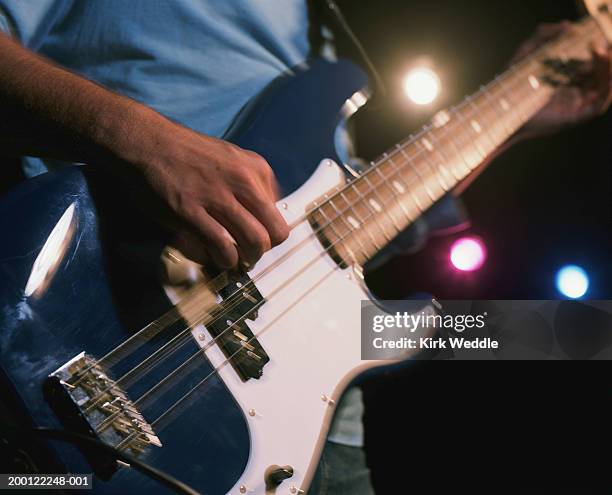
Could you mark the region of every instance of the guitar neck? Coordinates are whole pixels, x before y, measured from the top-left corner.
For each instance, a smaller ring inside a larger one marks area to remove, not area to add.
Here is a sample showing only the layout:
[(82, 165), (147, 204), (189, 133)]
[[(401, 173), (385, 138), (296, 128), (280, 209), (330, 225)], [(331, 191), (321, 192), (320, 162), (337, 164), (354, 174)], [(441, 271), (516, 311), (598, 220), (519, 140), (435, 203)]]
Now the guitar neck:
[(311, 221), (319, 227), (322, 237), (335, 256), (345, 263), (363, 265), (435, 203), (469, 175), (548, 103), (554, 94), (556, 85), (550, 80), (561, 77), (551, 68), (553, 60), (585, 59), (589, 57), (592, 42), (601, 39), (602, 34), (595, 20), (588, 17), (575, 25), (575, 29), (564, 36), (544, 46), (529, 58), (516, 65), (455, 107), (438, 113), (430, 124), (417, 135), (401, 143), (374, 162), (369, 170), (344, 188), (323, 200), (311, 213)]

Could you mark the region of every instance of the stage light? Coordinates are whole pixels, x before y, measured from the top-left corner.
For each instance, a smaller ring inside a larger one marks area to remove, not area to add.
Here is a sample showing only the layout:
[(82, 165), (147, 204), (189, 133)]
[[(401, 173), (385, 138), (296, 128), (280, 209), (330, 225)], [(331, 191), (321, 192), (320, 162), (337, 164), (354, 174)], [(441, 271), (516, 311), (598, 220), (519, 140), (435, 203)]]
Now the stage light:
[(440, 92), (440, 80), (437, 74), (429, 68), (423, 67), (419, 67), (409, 71), (404, 80), (404, 90), (408, 98), (417, 105), (427, 105), (432, 103), (438, 96)]
[(578, 299), (584, 296), (588, 292), (589, 286), (589, 279), (585, 270), (578, 266), (574, 265), (570, 265), (562, 268), (558, 273), (556, 279), (556, 283), (558, 291), (567, 298), (574, 299)]
[(450, 255), (450, 261), (453, 267), (458, 270), (464, 272), (472, 272), (481, 268), (484, 264), (486, 260), (486, 249), (483, 243), (480, 239), (472, 237), (465, 237), (458, 240), (451, 246)]

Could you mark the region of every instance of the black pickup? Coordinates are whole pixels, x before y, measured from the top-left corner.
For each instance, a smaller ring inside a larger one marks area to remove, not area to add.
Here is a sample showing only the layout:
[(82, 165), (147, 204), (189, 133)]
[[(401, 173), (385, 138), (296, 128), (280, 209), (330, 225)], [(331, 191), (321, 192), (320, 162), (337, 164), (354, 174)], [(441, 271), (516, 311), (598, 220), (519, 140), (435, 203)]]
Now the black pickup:
[(247, 274), (242, 272), (231, 272), (227, 284), (219, 292), (222, 302), (211, 323), (207, 324), (207, 328), (230, 363), (243, 381), (247, 381), (252, 378), (259, 379), (263, 374), (263, 367), (271, 360), (248, 326), (247, 320), (255, 320), (258, 316), (257, 312), (259, 307), (264, 304), (265, 300)]

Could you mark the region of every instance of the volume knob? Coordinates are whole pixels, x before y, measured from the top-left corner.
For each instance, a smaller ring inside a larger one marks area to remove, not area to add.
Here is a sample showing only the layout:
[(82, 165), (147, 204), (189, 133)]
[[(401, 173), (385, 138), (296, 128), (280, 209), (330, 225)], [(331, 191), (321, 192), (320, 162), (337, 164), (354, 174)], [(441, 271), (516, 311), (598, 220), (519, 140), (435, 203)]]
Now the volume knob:
[(275, 487), (281, 484), (285, 480), (292, 477), (294, 473), (292, 466), (283, 466), (273, 465), (268, 467), (265, 478), (267, 487)]

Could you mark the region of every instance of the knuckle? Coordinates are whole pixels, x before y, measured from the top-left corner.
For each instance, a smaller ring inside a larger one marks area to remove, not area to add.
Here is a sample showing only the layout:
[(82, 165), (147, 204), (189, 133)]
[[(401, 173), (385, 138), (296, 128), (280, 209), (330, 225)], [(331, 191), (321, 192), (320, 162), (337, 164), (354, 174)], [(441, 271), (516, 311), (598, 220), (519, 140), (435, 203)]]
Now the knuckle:
[(231, 195), (225, 192), (220, 192), (209, 198), (206, 202), (206, 209), (210, 212), (215, 214), (219, 214), (225, 212), (231, 215), (236, 213), (234, 203), (231, 199)]
[(276, 233), (275, 238), (274, 240), (276, 244), (279, 244), (285, 241), (289, 237), (290, 233), (289, 227), (287, 223), (283, 220), (280, 224), (278, 229), (276, 230), (275, 235)]
[(253, 253), (258, 259), (266, 252), (271, 249), (271, 241), (269, 236), (267, 232), (263, 229), (254, 229), (252, 233), (249, 236), (248, 241), (250, 246)]
[(246, 182), (242, 184), (236, 192), (239, 199), (246, 201), (249, 207), (259, 209), (266, 205), (267, 199), (260, 184), (255, 179), (251, 178)]
[(270, 177), (273, 173), (272, 169), (268, 162), (260, 155), (254, 152), (249, 151), (250, 164), (253, 169), (264, 178)]
[(217, 241), (215, 246), (217, 250), (220, 259), (223, 264), (230, 267), (237, 264), (238, 258), (237, 252), (235, 247), (230, 240), (225, 238), (225, 236), (221, 236)]
[(235, 178), (239, 185), (249, 187), (253, 187), (255, 183), (254, 174), (252, 169), (247, 165), (236, 167), (235, 172)]
[(192, 221), (197, 217), (198, 213), (198, 206), (197, 202), (192, 199), (194, 198), (186, 197), (181, 195), (177, 197), (175, 211), (183, 218)]

